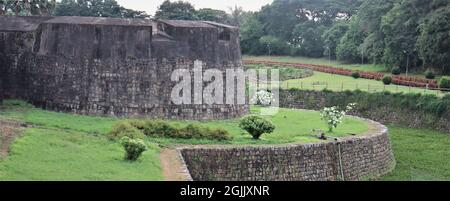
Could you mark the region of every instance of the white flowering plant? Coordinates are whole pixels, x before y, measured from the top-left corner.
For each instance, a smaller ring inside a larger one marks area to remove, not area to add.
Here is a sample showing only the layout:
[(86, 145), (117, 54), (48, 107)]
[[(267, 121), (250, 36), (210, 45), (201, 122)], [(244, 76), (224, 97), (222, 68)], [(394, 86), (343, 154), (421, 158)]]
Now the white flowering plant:
[(321, 110), (321, 119), (325, 121), (327, 123), (329, 130), (329, 132), (333, 132), (333, 129), (338, 127), (338, 125), (342, 123), (343, 119), (346, 115), (349, 111), (350, 112), (356, 108), (356, 103), (350, 103), (350, 104), (346, 106), (345, 110), (341, 110), (337, 107), (335, 106), (331, 107), (327, 107)]
[(266, 106), (270, 105), (273, 101), (275, 101), (273, 97), (275, 96), (270, 92), (263, 90), (261, 90), (257, 92), (256, 93), (252, 99), (252, 102), (257, 104), (258, 105)]

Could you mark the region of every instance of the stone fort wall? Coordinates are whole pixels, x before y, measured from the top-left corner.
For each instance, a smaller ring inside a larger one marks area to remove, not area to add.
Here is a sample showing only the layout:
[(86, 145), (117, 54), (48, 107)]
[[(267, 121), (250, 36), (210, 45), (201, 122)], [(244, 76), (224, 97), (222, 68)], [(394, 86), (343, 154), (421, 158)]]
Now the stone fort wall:
[(230, 26), (208, 22), (184, 21), (155, 21), (136, 19), (121, 19), (78, 17), (0, 17), (0, 98), (12, 98), (23, 99), (37, 106), (47, 109), (80, 114), (179, 119), (220, 119), (238, 117), (248, 112), (248, 105), (227, 105), (223, 104), (205, 105), (174, 105), (170, 97), (172, 88), (178, 83), (171, 81), (171, 73), (176, 69), (192, 69), (196, 60), (203, 61), (203, 70), (214, 68), (224, 71), (228, 68), (242, 68), (238, 29)]
[(246, 147), (230, 146), (204, 146), (179, 149), (193, 180), (198, 181), (332, 181), (341, 180), (350, 181), (376, 179), (388, 173), (394, 169), (395, 163), (387, 128), (376, 122), (371, 121), (372, 129), (368, 135), (347, 137), (339, 140), (320, 143)]

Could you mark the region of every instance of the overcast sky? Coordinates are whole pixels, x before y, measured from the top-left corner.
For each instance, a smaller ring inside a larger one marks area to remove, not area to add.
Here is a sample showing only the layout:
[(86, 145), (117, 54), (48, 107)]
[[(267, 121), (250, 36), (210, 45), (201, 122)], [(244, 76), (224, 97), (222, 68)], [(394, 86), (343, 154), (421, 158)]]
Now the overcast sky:
[[(257, 11), (263, 6), (272, 2), (274, 0), (183, 0), (189, 2), (194, 5), (196, 9), (203, 8), (210, 8), (223, 10), (229, 12), (229, 7), (233, 7), (236, 5), (242, 7), (247, 11)], [(164, 0), (117, 0), (119, 4), (127, 8), (137, 10), (146, 11), (149, 15), (154, 15), (159, 5), (161, 5)], [(176, 1), (172, 0), (170, 1)]]

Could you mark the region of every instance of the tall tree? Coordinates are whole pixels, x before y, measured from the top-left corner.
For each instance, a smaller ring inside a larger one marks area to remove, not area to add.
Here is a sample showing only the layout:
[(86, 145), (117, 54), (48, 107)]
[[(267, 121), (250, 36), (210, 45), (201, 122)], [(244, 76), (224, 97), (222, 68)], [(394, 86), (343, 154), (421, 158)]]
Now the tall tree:
[(417, 43), (417, 47), (419, 52), (420, 58), (425, 62), (425, 66), (432, 67), (438, 67), (441, 71), (446, 73), (450, 72), (450, 7), (448, 4), (437, 9), (426, 17), (420, 27), (421, 33), (419, 37)]
[(381, 21), (383, 16), (393, 8), (395, 0), (372, 0), (370, 1), (364, 1), (359, 8), (358, 12), (358, 16), (360, 19), (360, 27), (367, 35), (361, 47), (361, 51), (365, 51), (365, 57), (369, 58), (374, 63), (382, 63), (382, 59), (385, 46), (385, 36), (381, 29)]
[(349, 28), (349, 25), (347, 20), (340, 20), (335, 23), (332, 27), (325, 31), (322, 37), (324, 41), (324, 46), (325, 50), (324, 54), (325, 56), (329, 56), (332, 58), (336, 58), (336, 49), (342, 38), (345, 35)]
[(263, 26), (260, 22), (255, 15), (250, 15), (244, 22), (241, 27), (241, 48), (243, 53), (254, 54), (254, 55), (263, 54), (264, 50), (264, 48), (260, 43), (260, 38), (264, 36), (264, 33)]
[(161, 4), (156, 12), (155, 17), (157, 19), (181, 20), (196, 20), (198, 19), (196, 13), (196, 11), (193, 5), (188, 2), (179, 1), (175, 2), (171, 2), (167, 0)]
[(34, 15), (46, 16), (51, 15), (51, 13), (55, 7), (57, 1), (53, 0), (0, 0), (0, 15), (12, 14), (15, 15), (23, 15), (27, 16)]
[(145, 18), (150, 17), (145, 12), (141, 11), (137, 11), (125, 8), (121, 6), (114, 0), (62, 0), (57, 6), (54, 14), (57, 16), (86, 16), (103, 17), (126, 18)]
[(343, 37), (340, 42), (337, 48), (336, 52), (338, 60), (344, 61), (349, 63), (361, 61), (362, 56), (363, 58), (363, 53), (361, 47), (366, 36), (366, 34), (361, 30), (359, 26), (360, 24), (360, 20), (358, 16), (353, 16), (350, 21), (349, 28), (349, 29)]
[(382, 25), (381, 23), (382, 30), (385, 35), (385, 40), (384, 61), (388, 64), (408, 68), (411, 66), (417, 66), (419, 61), (418, 52), (416, 48), (416, 42), (419, 35), (419, 31), (418, 27), (422, 19), (430, 10), (431, 1), (415, 0), (401, 0), (400, 2), (395, 4), (393, 8), (382, 18)]
[(295, 47), (300, 55), (311, 57), (322, 57), (324, 50), (324, 43), (322, 38), (325, 28), (326, 27), (313, 21), (309, 21), (307, 22), (298, 24), (294, 29), (292, 42)]
[(204, 9), (199, 9), (196, 13), (198, 19), (200, 20), (207, 21), (211, 21), (223, 23), (227, 22), (229, 19), (228, 20), (228, 15), (225, 11), (212, 9), (208, 8), (202, 8)]

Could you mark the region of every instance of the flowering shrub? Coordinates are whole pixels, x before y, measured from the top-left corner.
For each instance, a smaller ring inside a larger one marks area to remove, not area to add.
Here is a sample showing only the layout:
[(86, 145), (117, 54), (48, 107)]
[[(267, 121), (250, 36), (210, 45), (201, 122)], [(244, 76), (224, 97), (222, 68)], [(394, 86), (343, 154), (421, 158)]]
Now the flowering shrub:
[(141, 156), (143, 152), (147, 150), (147, 146), (145, 144), (143, 140), (138, 139), (134, 139), (124, 136), (120, 141), (120, 142), (123, 146), (126, 152), (125, 156), (125, 160), (134, 161), (135, 161)]
[(356, 105), (356, 103), (349, 103), (351, 104), (347, 105), (345, 110), (339, 110), (339, 108), (335, 106), (331, 107), (327, 107), (322, 110), (321, 113), (321, 119), (325, 121), (326, 121), (327, 124), (329, 129), (329, 132), (332, 132), (334, 128), (337, 128), (339, 124), (341, 124), (343, 119), (347, 113), (355, 109)]
[(255, 95), (252, 100), (252, 102), (257, 104), (258, 105), (268, 106), (269, 105), (274, 101), (275, 101), (273, 97), (274, 96), (273, 94), (269, 92), (264, 90), (259, 90)]

